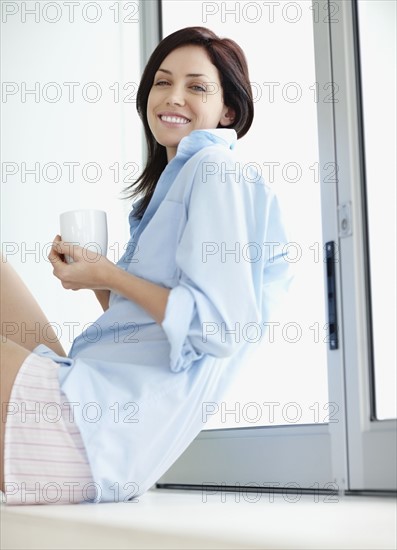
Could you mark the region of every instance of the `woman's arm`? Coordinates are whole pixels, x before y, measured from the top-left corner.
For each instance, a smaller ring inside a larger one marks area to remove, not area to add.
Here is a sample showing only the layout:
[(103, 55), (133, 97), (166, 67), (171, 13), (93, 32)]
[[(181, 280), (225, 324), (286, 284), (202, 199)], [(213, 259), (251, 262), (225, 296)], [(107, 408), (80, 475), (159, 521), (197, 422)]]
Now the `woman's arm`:
[[(108, 308), (110, 290), (133, 301), (147, 311), (152, 318), (159, 324), (163, 321), (170, 290), (161, 286), (133, 275), (119, 268), (105, 257), (100, 255), (95, 252), (83, 249), (75, 245), (65, 244), (58, 235), (54, 240), (52, 248), (48, 257), (53, 266), (53, 274), (60, 279), (64, 288), (73, 290), (84, 289), (93, 289), (104, 310)], [(71, 256), (75, 262), (67, 264), (63, 259), (65, 255)]]
[(109, 275), (108, 283), (113, 291), (133, 301), (147, 311), (152, 318), (160, 325), (164, 319), (167, 303), (170, 290), (161, 286), (131, 274), (114, 266)]

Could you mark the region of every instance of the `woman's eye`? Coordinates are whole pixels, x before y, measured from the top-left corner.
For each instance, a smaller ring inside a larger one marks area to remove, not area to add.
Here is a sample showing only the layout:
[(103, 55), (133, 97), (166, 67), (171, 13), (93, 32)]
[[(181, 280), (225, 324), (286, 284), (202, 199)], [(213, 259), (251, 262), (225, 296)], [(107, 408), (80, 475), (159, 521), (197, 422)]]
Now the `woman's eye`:
[(168, 84), (168, 82), (163, 80), (161, 80), (155, 83), (157, 84), (154, 85), (159, 86), (164, 86)]
[(200, 85), (193, 85), (192, 88), (193, 89), (196, 91), (202, 92), (204, 93), (206, 92), (206, 88), (204, 86)]

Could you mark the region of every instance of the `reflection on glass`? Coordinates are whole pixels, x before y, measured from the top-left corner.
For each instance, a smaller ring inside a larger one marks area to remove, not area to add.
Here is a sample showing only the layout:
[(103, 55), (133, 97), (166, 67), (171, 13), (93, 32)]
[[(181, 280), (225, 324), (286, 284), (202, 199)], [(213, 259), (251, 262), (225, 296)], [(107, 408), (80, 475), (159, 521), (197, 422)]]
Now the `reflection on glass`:
[(396, 407), (396, 211), (396, 2), (387, 0), (358, 0), (359, 48), (360, 52), (364, 135), (367, 203), (369, 242), (373, 346), (374, 352), (376, 419), (396, 418), (397, 414)]

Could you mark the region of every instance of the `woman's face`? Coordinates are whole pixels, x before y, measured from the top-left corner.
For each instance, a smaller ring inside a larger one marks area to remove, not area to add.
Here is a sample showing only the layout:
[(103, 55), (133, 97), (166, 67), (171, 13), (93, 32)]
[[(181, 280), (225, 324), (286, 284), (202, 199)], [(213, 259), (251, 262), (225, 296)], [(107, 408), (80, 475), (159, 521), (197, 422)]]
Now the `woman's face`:
[(223, 93), (217, 68), (212, 64), (204, 48), (193, 45), (187, 45), (173, 51), (164, 59), (155, 75), (154, 82), (148, 97), (147, 118), (149, 126), (157, 142), (166, 147), (168, 162), (175, 156), (177, 147), (181, 139), (197, 129), (215, 129), (218, 125), (227, 126), (233, 122), (234, 112), (223, 104)]

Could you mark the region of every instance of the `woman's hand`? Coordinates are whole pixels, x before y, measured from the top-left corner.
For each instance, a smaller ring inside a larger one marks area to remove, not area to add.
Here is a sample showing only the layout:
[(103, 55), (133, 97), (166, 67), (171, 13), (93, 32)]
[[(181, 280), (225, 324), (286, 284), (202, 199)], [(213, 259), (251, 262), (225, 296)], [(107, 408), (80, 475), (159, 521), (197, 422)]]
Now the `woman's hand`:
[[(69, 244), (62, 241), (58, 234), (53, 243), (52, 248), (48, 257), (53, 266), (53, 274), (60, 279), (64, 288), (75, 290), (81, 289), (104, 290), (110, 290), (130, 300), (145, 309), (156, 322), (161, 324), (164, 320), (170, 289), (143, 279), (121, 269), (96, 252), (85, 249), (73, 244)], [(102, 301), (97, 295), (105, 310), (108, 306), (108, 296)], [(74, 261), (70, 265), (65, 262), (64, 256), (70, 256)]]
[[(61, 237), (57, 235), (54, 240), (51, 250), (48, 257), (53, 266), (53, 273), (57, 278), (61, 280), (62, 286), (66, 289), (78, 290), (81, 289), (108, 289), (107, 283), (110, 273), (116, 266), (112, 263), (104, 256), (94, 251), (80, 247), (71, 243), (69, 244), (62, 241)], [(69, 256), (73, 259), (73, 263), (68, 264), (63, 257)]]

